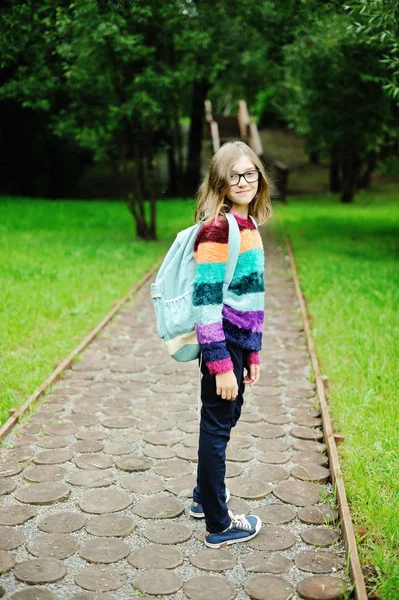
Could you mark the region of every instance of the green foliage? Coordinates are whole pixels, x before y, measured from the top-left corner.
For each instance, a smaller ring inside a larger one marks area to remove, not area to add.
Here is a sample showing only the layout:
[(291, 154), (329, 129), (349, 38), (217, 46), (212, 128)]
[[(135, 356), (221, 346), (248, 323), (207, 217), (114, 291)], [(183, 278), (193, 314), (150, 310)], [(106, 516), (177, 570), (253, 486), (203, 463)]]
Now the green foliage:
[(353, 21), (348, 27), (349, 31), (366, 45), (378, 46), (381, 54), (380, 61), (383, 68), (376, 80), (383, 84), (383, 88), (396, 102), (399, 107), (399, 5), (397, 0), (349, 0), (345, 7), (351, 16)]
[(349, 19), (346, 15), (336, 14), (328, 14), (314, 18), (314, 22), (303, 28), (293, 43), (285, 47), (285, 62), (286, 66), (283, 99), (287, 117), (299, 132), (306, 135), (311, 149), (318, 150), (331, 148), (338, 145), (342, 154), (355, 151), (363, 156), (372, 150), (379, 150), (392, 125), (392, 115), (389, 104), (376, 80), (380, 70), (379, 58), (377, 49), (354, 38), (348, 30)]

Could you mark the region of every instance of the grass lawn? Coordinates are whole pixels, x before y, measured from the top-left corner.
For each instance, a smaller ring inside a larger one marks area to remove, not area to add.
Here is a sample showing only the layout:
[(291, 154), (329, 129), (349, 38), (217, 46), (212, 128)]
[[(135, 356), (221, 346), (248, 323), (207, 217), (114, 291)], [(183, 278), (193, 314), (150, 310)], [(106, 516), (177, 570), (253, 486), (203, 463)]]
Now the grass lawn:
[(111, 309), (116, 301), (122, 297), (164, 254), (178, 230), (193, 223), (194, 201), (159, 201), (158, 208), (159, 242), (144, 242), (137, 239), (132, 218), (122, 202), (78, 201), (55, 201), (12, 198), (0, 198), (0, 324), (0, 423), (8, 419), (8, 409), (22, 404), (27, 398), (50, 374), (58, 362), (65, 358), (70, 352)]
[(306, 298), (314, 340), (322, 372), (329, 376), (328, 400), (336, 431), (345, 435), (345, 442), (338, 447), (348, 498), (352, 513), (361, 561), (366, 575), (370, 598), (398, 600), (399, 594), (399, 347), (399, 185), (388, 185), (359, 195), (353, 205), (341, 205), (337, 197), (327, 196), (291, 198), (288, 205), (276, 207), (273, 227), (282, 232), (283, 223), (290, 236), (294, 250), (302, 289)]

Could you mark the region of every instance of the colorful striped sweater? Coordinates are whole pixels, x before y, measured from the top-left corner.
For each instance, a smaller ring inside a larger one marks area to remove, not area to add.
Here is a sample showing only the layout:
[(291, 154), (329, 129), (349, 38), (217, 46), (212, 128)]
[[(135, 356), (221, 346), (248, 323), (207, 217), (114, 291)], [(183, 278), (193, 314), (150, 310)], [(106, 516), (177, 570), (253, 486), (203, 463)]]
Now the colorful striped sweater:
[(221, 217), (215, 222), (202, 226), (198, 234), (194, 246), (194, 254), (197, 265), (193, 296), (194, 311), (196, 323), (195, 328), (203, 359), (211, 374), (223, 373), (233, 369), (233, 364), (225, 342), (230, 342), (248, 351), (247, 364), (259, 363), (258, 352), (261, 348), (264, 314), (264, 254), (262, 242), (259, 232), (251, 219), (242, 217), (232, 211), (238, 223), (241, 239), (239, 256), (232, 281), (223, 298), (223, 285), (228, 255), (228, 222)]

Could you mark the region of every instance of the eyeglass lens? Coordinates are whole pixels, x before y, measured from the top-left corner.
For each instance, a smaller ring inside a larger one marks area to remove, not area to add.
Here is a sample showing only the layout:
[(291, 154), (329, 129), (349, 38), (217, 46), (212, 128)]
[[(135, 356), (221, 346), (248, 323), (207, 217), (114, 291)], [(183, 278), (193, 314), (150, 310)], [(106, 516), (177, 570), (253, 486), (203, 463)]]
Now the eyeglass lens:
[(241, 177), (243, 177), (247, 183), (252, 183), (258, 180), (259, 178), (259, 173), (257, 170), (253, 170), (242, 174), (238, 174), (233, 173), (230, 177), (230, 181), (231, 185), (236, 185), (240, 183)]

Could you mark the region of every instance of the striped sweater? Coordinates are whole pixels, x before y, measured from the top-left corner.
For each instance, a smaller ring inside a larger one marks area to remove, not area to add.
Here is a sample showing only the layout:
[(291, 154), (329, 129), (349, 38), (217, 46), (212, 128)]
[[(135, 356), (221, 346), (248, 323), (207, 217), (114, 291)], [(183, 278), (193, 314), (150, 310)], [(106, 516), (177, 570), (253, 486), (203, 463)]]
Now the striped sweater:
[(240, 252), (233, 278), (223, 298), (223, 285), (228, 255), (228, 222), (220, 216), (217, 223), (205, 224), (199, 231), (194, 246), (194, 256), (197, 264), (193, 295), (194, 314), (196, 323), (195, 328), (203, 359), (211, 374), (223, 373), (233, 369), (233, 364), (225, 342), (231, 342), (247, 351), (247, 364), (259, 364), (258, 352), (261, 348), (264, 314), (264, 253), (261, 237), (252, 220), (240, 216), (232, 211), (237, 221), (240, 232)]

